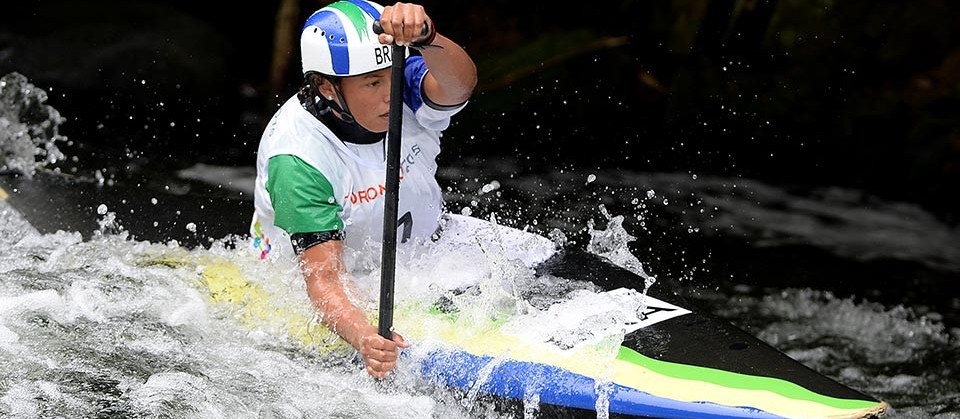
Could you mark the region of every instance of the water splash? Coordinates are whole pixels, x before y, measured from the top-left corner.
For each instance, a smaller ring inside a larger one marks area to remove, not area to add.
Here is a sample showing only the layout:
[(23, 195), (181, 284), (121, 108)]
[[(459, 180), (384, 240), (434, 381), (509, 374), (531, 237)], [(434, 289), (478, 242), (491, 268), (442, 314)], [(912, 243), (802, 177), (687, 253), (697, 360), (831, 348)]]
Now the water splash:
[(97, 209), (97, 214), (103, 216), (97, 219), (98, 229), (93, 233), (97, 237), (101, 237), (107, 235), (127, 234), (123, 226), (118, 223), (116, 213), (108, 210), (110, 209), (104, 204), (100, 204)]
[(8, 244), (0, 262), (0, 370), (0, 416), (37, 418), (61, 415), (71, 417), (120, 416), (177, 417), (271, 417), (282, 418), (343, 416), (348, 417), (469, 417), (456, 403), (438, 403), (451, 395), (425, 395), (410, 385), (388, 395), (378, 392), (369, 376), (350, 359), (299, 346), (287, 333), (287, 325), (268, 322), (252, 328), (239, 321), (246, 312), (215, 305), (197, 282), (199, 266), (183, 262), (193, 259), (225, 259), (259, 280), (256, 284), (292, 310), (311, 311), (302, 279), (289, 265), (261, 263), (233, 238), (216, 241), (209, 249), (190, 250), (173, 245), (138, 242), (109, 231), (86, 243), (77, 233), (38, 234), (34, 231), (19, 237), (18, 214), (1, 200), (0, 236)]
[(608, 222), (605, 230), (596, 230), (592, 219), (588, 221), (588, 229), (590, 240), (587, 246), (587, 251), (602, 257), (627, 270), (644, 278), (644, 287), (643, 291), (644, 296), (651, 286), (656, 282), (656, 278), (648, 274), (644, 269), (641, 262), (631, 253), (628, 244), (637, 238), (629, 234), (623, 226), (624, 217), (622, 215), (612, 216), (603, 205), (599, 205), (599, 209)]
[(28, 177), (33, 175), (37, 169), (64, 159), (64, 155), (57, 146), (58, 142), (63, 142), (67, 139), (59, 133), (59, 127), (65, 120), (56, 109), (46, 104), (48, 97), (46, 92), (30, 83), (26, 77), (18, 73), (10, 73), (0, 78), (0, 171), (13, 171), (21, 173)]
[(539, 393), (531, 391), (527, 391), (524, 396), (523, 401), (523, 415), (524, 419), (535, 419), (539, 413), (540, 407), (540, 398)]
[(484, 384), (488, 382), (492, 376), (493, 372), (500, 366), (508, 360), (509, 353), (505, 353), (498, 357), (492, 359), (478, 371), (477, 379), (472, 383), (470, 388), (461, 403), (462, 407), (470, 408), (475, 404), (477, 399)]
[(609, 409), (609, 400), (615, 388), (611, 381), (599, 380), (595, 384), (595, 392), (597, 396), (597, 399), (595, 403), (596, 419), (609, 419), (610, 414)]

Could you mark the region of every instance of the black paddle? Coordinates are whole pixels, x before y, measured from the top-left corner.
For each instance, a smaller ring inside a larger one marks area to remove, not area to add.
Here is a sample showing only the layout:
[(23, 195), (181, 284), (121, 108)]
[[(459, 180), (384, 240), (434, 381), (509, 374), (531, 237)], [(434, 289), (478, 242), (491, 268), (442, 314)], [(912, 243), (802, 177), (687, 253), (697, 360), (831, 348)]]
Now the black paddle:
[[(391, 46), (392, 69), (387, 144), (386, 190), (385, 194), (381, 265), (382, 271), (381, 277), (378, 332), (382, 337), (392, 340), (392, 332), (395, 280), (398, 213), (400, 155), (402, 122), (405, 63), (407, 47), (398, 45), (394, 42)], [(379, 21), (375, 21), (372, 28), (376, 34), (382, 34), (383, 30)], [(429, 29), (425, 23), (422, 32), (425, 35), (429, 33)]]

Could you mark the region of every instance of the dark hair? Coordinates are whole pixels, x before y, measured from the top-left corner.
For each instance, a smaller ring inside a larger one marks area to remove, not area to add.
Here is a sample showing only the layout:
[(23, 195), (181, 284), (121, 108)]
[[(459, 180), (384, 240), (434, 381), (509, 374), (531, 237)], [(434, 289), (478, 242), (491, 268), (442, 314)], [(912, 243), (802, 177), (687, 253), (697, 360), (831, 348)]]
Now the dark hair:
[(338, 87), (342, 77), (325, 75), (314, 71), (305, 74), (298, 96), (302, 106), (309, 112), (318, 118), (327, 112), (331, 107), (346, 116), (352, 118), (346, 111), (341, 109), (336, 103), (324, 97), (320, 92), (319, 88), (325, 81), (331, 83), (339, 96)]
[(315, 86), (321, 85), (324, 80), (331, 82), (333, 84), (338, 85), (343, 77), (325, 75), (318, 72), (312, 71), (304, 74), (304, 84), (311, 83)]

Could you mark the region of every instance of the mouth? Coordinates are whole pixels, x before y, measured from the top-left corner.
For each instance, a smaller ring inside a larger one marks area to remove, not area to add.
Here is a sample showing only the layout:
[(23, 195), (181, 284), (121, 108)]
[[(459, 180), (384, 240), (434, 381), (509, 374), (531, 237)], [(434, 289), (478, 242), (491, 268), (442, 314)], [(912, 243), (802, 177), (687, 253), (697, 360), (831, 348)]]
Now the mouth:
[(379, 117), (384, 118), (389, 118), (389, 112), (387, 112), (380, 114)]

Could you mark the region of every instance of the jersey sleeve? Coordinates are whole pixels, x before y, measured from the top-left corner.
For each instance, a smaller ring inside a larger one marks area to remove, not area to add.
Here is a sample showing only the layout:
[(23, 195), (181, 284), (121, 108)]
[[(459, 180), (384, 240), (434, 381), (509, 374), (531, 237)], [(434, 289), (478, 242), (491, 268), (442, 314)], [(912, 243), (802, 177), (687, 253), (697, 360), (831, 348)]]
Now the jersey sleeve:
[(266, 186), (275, 215), (274, 224), (285, 231), (292, 237), (308, 233), (329, 232), (341, 235), (344, 225), (339, 215), (343, 207), (336, 200), (333, 187), (327, 179), (320, 171), (296, 156), (284, 154), (271, 157), (268, 161), (268, 176)]
[(404, 102), (414, 113), (421, 125), (434, 130), (444, 130), (449, 126), (450, 118), (464, 108), (467, 102), (450, 106), (436, 104), (429, 99), (422, 89), (423, 82), (428, 70), (422, 55), (412, 55), (407, 58), (405, 70)]

